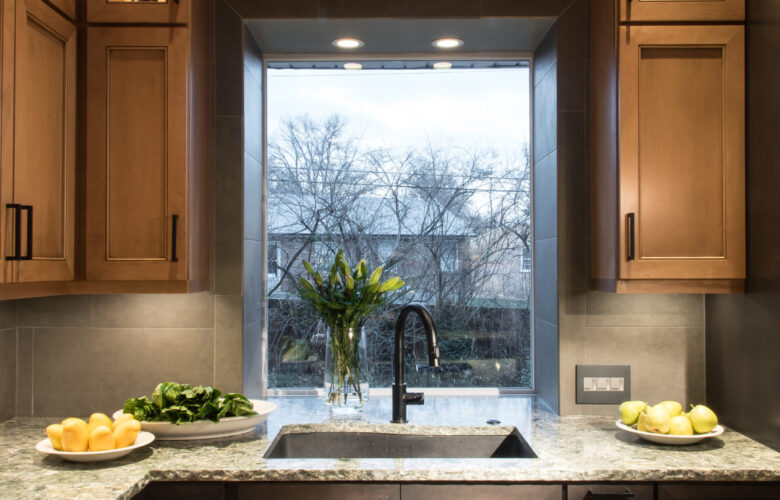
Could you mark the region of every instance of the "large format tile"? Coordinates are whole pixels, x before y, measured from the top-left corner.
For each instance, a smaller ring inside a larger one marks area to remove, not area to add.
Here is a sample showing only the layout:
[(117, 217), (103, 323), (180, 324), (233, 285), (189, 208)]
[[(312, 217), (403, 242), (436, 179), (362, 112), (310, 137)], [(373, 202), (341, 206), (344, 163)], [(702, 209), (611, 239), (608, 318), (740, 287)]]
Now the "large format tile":
[(176, 381), (181, 383), (212, 385), (214, 377), (213, 328), (142, 329), (132, 328), (103, 329), (99, 328), (42, 328), (35, 330), (34, 359), (34, 412), (36, 416), (85, 416), (95, 411), (110, 412), (122, 407), (125, 399), (145, 394), (150, 395), (156, 384), (162, 381)]
[(245, 27), (244, 36), (244, 61), (245, 69), (249, 71), (257, 82), (262, 84), (263, 76), (263, 66), (262, 53), (257, 42), (249, 29)]
[(33, 328), (17, 328), (17, 372), (16, 395), (16, 415), (21, 417), (32, 416), (33, 412), (32, 402), (33, 400), (33, 354), (34, 332)]
[(586, 0), (576, 0), (571, 5), (557, 21), (558, 38), (557, 43), (558, 99), (558, 109), (563, 110), (573, 110), (584, 111), (587, 98), (587, 52), (589, 44), (588, 31), (588, 8)]
[(557, 264), (557, 238), (550, 238), (543, 240), (536, 240), (534, 247), (535, 252), (534, 259), (534, 311), (535, 317), (553, 324), (558, 324), (558, 287)]
[(704, 299), (703, 295), (689, 294), (671, 295), (659, 294), (637, 295), (633, 294), (621, 295), (612, 293), (588, 291), (588, 326), (611, 327), (652, 326), (687, 327), (704, 327)]
[(94, 309), (92, 325), (96, 327), (141, 328), (212, 328), (214, 319), (213, 296), (208, 292), (187, 294), (141, 294), (119, 295), (98, 295), (94, 297)]
[(557, 150), (557, 214), (559, 249), (559, 284), (562, 290), (586, 290), (588, 286), (588, 241), (589, 215), (588, 176), (585, 137), (585, 114), (581, 112), (558, 112), (558, 138), (559, 144)]
[(557, 57), (557, 27), (554, 23), (553, 25), (542, 40), (534, 53), (534, 87), (536, 87), (542, 79), (546, 76), (548, 72), (555, 64)]
[(577, 364), (584, 364), (587, 360), (586, 302), (586, 294), (582, 292), (564, 292), (559, 292), (559, 390), (560, 406), (559, 410), (561, 415), (568, 415), (581, 413), (576, 404), (576, 383), (575, 376)]
[(214, 70), (216, 76), (214, 86), (214, 107), (216, 116), (240, 116), (243, 111), (242, 87), (243, 83), (243, 66), (242, 39), (243, 23), (241, 17), (223, 0), (215, 0), (214, 5)]
[(93, 298), (91, 295), (65, 295), (21, 300), (17, 300), (17, 325), (21, 327), (48, 327), (89, 326), (91, 322)]
[(533, 112), (534, 134), (533, 140), (534, 144), (534, 164), (538, 162), (556, 149), (558, 140), (557, 133), (557, 68), (553, 66), (535, 88)]
[(244, 309), (243, 316), (245, 325), (261, 321), (260, 317), (262, 294), (262, 242), (251, 240), (244, 240), (244, 288), (243, 292), (244, 302)]
[(4, 301), (0, 301), (0, 328), (7, 328), (16, 326), (16, 312), (17, 310), (16, 301), (12, 300), (6, 300)]
[(17, 347), (16, 332), (15, 328), (0, 329), (0, 421), (13, 417), (16, 413), (15, 397), (16, 389)]
[(319, 0), (319, 16), (329, 18), (382, 17), (407, 17), (411, 18), (430, 17), (481, 17), (481, 0), (397, 0), (393, 1), (381, 0)]
[(262, 88), (261, 84), (249, 70), (245, 64), (244, 72), (244, 151), (249, 155), (257, 162), (261, 162), (262, 158)]
[(559, 409), (559, 358), (558, 354), (559, 348), (558, 326), (537, 318), (535, 322), (534, 343), (535, 341), (534, 372), (535, 389), (538, 397), (542, 398), (556, 413)]
[[(665, 400), (679, 400), (685, 408), (690, 403), (698, 403), (705, 400), (704, 335), (704, 328), (650, 327), (589, 327), (587, 331), (588, 345), (588, 364), (623, 364), (631, 366), (631, 398), (643, 400), (654, 403)], [(618, 405), (601, 405), (599, 409), (606, 412), (616, 411)]]
[(261, 165), (251, 156), (245, 153), (244, 160), (244, 213), (243, 220), (244, 226), (243, 230), (244, 238), (257, 241), (262, 241), (262, 225), (261, 198), (262, 194)]
[(533, 226), (535, 239), (540, 240), (557, 236), (558, 227), (557, 164), (557, 155), (553, 153), (548, 155), (536, 163), (534, 167), (534, 191), (533, 195), (534, 209), (534, 217)]
[(264, 394), (265, 378), (265, 356), (266, 350), (263, 344), (261, 324), (258, 322), (243, 326), (243, 384), (244, 394), (250, 397), (260, 397)]
[(242, 295), (216, 295), (215, 300), (215, 323), (214, 327), (215, 343), (215, 386), (226, 392), (243, 392), (243, 360)]
[(242, 242), (243, 224), (243, 131), (243, 119), (239, 117), (219, 118), (215, 120), (216, 147), (212, 186), (214, 213), (214, 294), (232, 294), (241, 293)]

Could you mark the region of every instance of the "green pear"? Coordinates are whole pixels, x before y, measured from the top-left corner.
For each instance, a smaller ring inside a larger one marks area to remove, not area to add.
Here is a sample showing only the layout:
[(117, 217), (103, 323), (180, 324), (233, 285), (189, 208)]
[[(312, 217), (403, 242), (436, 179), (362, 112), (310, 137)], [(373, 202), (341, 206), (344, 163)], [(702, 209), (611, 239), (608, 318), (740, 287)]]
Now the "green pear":
[(673, 401), (664, 401), (657, 404), (663, 406), (667, 411), (671, 417), (679, 416), (682, 412), (682, 406), (679, 402)]
[(711, 432), (718, 424), (717, 415), (710, 409), (703, 405), (697, 405), (691, 409), (688, 415), (694, 431), (698, 434)]
[(645, 419), (645, 423), (648, 432), (663, 434), (667, 434), (669, 432), (671, 423), (671, 418), (666, 408), (660, 405), (656, 405), (647, 409), (647, 414)]
[(685, 416), (680, 415), (671, 417), (669, 435), (693, 435), (693, 429), (690, 420)]
[(641, 413), (646, 409), (647, 405), (644, 401), (625, 401), (618, 408), (622, 423), (629, 426), (636, 423)]
[(648, 430), (646, 424), (646, 415), (647, 415), (645, 411), (643, 411), (638, 417), (636, 429), (639, 431), (644, 432), (648, 432)]

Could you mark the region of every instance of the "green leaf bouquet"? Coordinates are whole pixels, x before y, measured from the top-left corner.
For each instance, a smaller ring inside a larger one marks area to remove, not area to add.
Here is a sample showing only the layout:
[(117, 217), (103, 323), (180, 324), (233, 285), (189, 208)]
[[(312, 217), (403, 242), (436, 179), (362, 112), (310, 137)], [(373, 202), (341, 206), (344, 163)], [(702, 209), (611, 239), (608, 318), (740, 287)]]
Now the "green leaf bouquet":
[(387, 303), (388, 297), (403, 286), (404, 282), (399, 277), (393, 277), (381, 282), (383, 269), (380, 265), (369, 274), (365, 259), (361, 260), (352, 270), (342, 250), (339, 250), (329, 271), (323, 275), (319, 271), (315, 271), (308, 261), (302, 261), (307, 273), (298, 281), (298, 294), (315, 308), (330, 329), (330, 350), (333, 357), (330, 388), (327, 398), (329, 403), (341, 404), (347, 402), (347, 395), (351, 392), (356, 393), (362, 405), (361, 376), (366, 377), (359, 369), (360, 355), (358, 344), (360, 336), (357, 332), (361, 329), (369, 315)]

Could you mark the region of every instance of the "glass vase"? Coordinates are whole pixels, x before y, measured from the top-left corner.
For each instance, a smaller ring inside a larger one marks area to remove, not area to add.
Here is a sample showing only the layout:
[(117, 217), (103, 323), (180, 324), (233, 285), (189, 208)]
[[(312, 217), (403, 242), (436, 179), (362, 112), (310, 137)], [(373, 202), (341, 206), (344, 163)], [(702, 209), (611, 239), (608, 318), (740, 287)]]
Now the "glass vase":
[(368, 398), (369, 385), (368, 374), (368, 362), (364, 327), (350, 328), (330, 325), (327, 330), (325, 357), (325, 370), (324, 393), (325, 399), (330, 408), (332, 417), (341, 418), (358, 418), (362, 417), (363, 408)]

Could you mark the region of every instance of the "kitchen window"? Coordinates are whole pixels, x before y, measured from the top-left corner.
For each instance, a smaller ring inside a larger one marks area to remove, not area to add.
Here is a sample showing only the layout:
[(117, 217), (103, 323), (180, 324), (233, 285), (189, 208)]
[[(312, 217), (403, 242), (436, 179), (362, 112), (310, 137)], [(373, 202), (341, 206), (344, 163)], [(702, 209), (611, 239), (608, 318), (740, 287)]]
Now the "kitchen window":
[(422, 328), (407, 329), (406, 381), (409, 386), (522, 390), (532, 388), (531, 246), (530, 65), (526, 59), (499, 60), (454, 61), (449, 69), (433, 69), (434, 61), (362, 61), (361, 71), (344, 70), (343, 61), (269, 62), (267, 69), (267, 206), (268, 269), (284, 270), (266, 286), (268, 346), (268, 386), (270, 390), (315, 389), (323, 386), (324, 328), (308, 305), (295, 297), (295, 282), (303, 272), (303, 259), (321, 269), (330, 265), (337, 249), (342, 249), (352, 264), (365, 257), (370, 268), (383, 265), (387, 276), (399, 275), (407, 285), (367, 322), (371, 389), (389, 386), (392, 382), (393, 327), (399, 306), (412, 301), (422, 302), (432, 311), (440, 336), (442, 369), (430, 370), (424, 367), (425, 345)]

